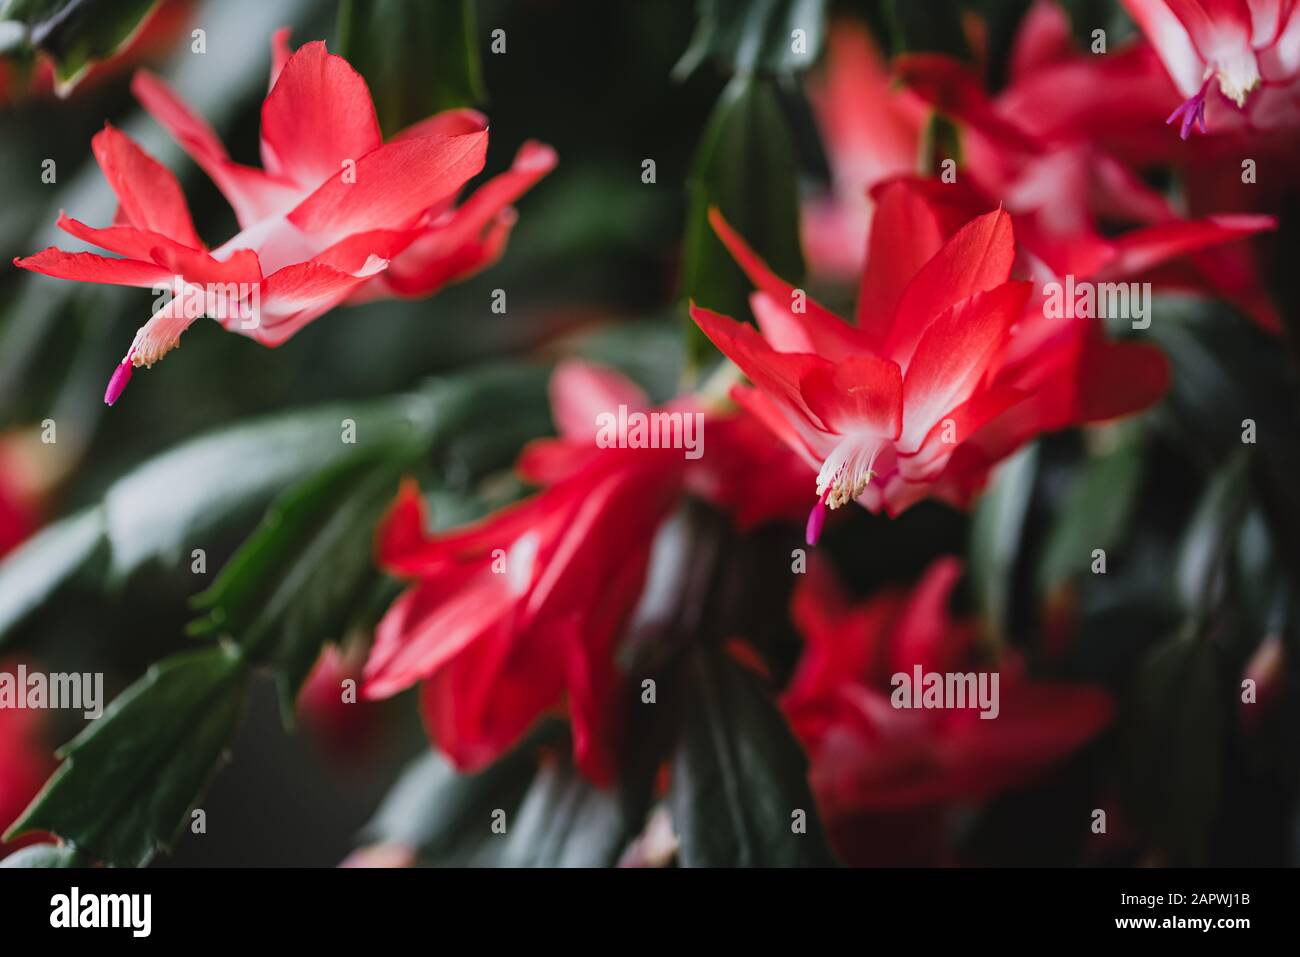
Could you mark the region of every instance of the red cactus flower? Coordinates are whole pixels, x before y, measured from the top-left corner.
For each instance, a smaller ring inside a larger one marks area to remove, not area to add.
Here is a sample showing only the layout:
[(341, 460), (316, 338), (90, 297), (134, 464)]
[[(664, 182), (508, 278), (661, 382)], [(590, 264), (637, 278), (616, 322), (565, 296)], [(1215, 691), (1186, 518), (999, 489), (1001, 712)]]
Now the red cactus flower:
[(774, 275), (715, 212), (713, 226), (758, 289), (752, 300), (759, 330), (693, 306), (692, 316), (714, 343), (739, 366), (756, 388), (733, 390), (733, 395), (817, 470), (817, 503), (808, 520), (808, 539), (815, 543), (829, 510), (854, 500), (871, 510), (896, 514), (928, 495), (964, 507), (984, 482), (990, 467), (1038, 432), (1128, 412), (1153, 402), (1168, 384), (1164, 357), (1147, 345), (1105, 343), (1093, 322), (1023, 322), (1032, 284), (1009, 280), (1016, 251), (1010, 216), (1001, 210), (985, 214), (954, 230), (959, 213), (930, 199), (916, 184), (903, 182), (879, 190), (876, 221), (855, 324), (846, 323)]
[[(552, 410), (561, 437), (531, 443), (519, 458), (519, 473), (544, 489), (533, 497), (458, 531), (427, 536), (421, 495), (407, 483), (380, 531), (379, 561), (392, 572), (416, 580), (381, 620), (364, 674), (363, 696), (381, 699), (422, 681), (422, 708), (430, 736), (456, 766), (470, 770), (485, 766), (512, 746), (541, 714), (568, 700), (577, 765), (595, 782), (609, 782), (614, 775), (620, 728), (622, 676), (615, 663), (615, 648), (642, 594), (651, 548), (659, 529), (689, 491), (706, 498), (729, 495), (737, 486), (737, 469), (771, 469), (778, 480), (768, 494), (740, 497), (734, 505), (739, 522), (751, 524), (787, 510), (791, 497), (780, 493), (789, 455), (764, 432), (737, 416), (707, 420), (708, 441), (694, 458), (683, 447), (609, 446), (600, 439), (601, 416), (644, 414), (650, 406), (640, 390), (614, 372), (576, 361), (560, 366), (551, 382)], [(682, 399), (656, 412), (702, 416), (694, 401)]]
[(1031, 8), (1015, 41), (1009, 84), (993, 98), (969, 69), (951, 57), (929, 54), (905, 56), (896, 63), (896, 74), (920, 97), (959, 122), (965, 163), (955, 181), (943, 183), (947, 199), (980, 211), (1000, 203), (1011, 214), (1025, 263), (1035, 262), (1034, 278), (1073, 277), (1095, 281), (1151, 281), (1156, 289), (1199, 292), (1235, 303), (1266, 329), (1280, 329), (1277, 311), (1264, 291), (1247, 238), (1276, 226), (1272, 217), (1224, 214), (1250, 206), (1235, 199), (1220, 206), (1198, 202), (1196, 210), (1212, 214), (1191, 221), (1163, 194), (1144, 183), (1135, 170), (1159, 162), (1169, 162), (1180, 151), (1156, 130), (1178, 96), (1153, 53), (1144, 43), (1132, 44), (1100, 56), (1075, 48), (1067, 16), (1057, 4), (1041, 0)]
[(323, 42), (308, 43), (290, 55), (285, 30), (275, 36), (271, 89), (263, 103), (261, 135), (262, 170), (233, 162), (211, 129), (156, 77), (141, 71), (132, 85), (137, 98), (208, 174), (233, 206), (242, 231), (212, 251), (198, 237), (176, 178), (111, 125), (93, 138), (94, 155), (120, 202), (114, 225), (97, 229), (62, 215), (58, 225), (73, 235), (122, 258), (50, 248), (14, 263), (55, 278), (176, 290), (140, 330), (109, 385), (104, 400), (115, 403), (135, 367), (152, 365), (178, 344), (180, 335), (202, 314), (217, 318), (225, 328), (274, 347), (343, 301), (382, 295), (424, 295), (487, 266), (500, 255), (514, 219), (508, 205), (555, 165), (554, 151), (538, 143), (525, 144), (510, 171), (488, 182), (459, 207), (455, 201), (464, 184), (483, 168), (488, 136), (483, 116), (463, 109), (437, 114), (383, 142), (366, 81), (342, 58), (328, 53)]
[[(795, 732), (809, 752), (812, 787), (833, 839), (849, 863), (864, 863), (856, 837), (871, 830), (867, 824), (886, 822), (885, 831), (906, 830), (917, 818), (953, 802), (982, 800), (1024, 784), (1089, 741), (1110, 722), (1113, 708), (1107, 695), (1097, 688), (1031, 680), (1016, 655), (1006, 651), (996, 658), (978, 644), (975, 622), (953, 618), (947, 604), (963, 569), (957, 559), (936, 560), (911, 592), (888, 591), (857, 605), (846, 600), (826, 565), (812, 561), (793, 598), (793, 617), (806, 642), (804, 654), (781, 702)], [(919, 667), (923, 674), (997, 673), (996, 718), (981, 717), (981, 707), (897, 708), (898, 673), (911, 677)], [(881, 863), (878, 846), (864, 848), (872, 862)], [(941, 832), (932, 820), (928, 829), (931, 837)]]
[(1184, 141), (1198, 126), (1202, 133), (1223, 127), (1271, 129), (1300, 126), (1300, 11), (1292, 0), (1124, 0), (1124, 5), (1150, 41), (1185, 101), (1168, 117), (1167, 123), (1178, 124)]

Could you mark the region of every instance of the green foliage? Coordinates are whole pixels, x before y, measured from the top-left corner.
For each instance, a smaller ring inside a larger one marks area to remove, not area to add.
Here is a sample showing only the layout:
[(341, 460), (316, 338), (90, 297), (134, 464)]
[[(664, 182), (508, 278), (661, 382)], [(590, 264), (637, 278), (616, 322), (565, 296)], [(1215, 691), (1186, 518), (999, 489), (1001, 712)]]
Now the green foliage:
[(64, 762), (5, 837), (46, 830), (95, 858), (121, 866), (143, 866), (174, 841), (225, 752), (241, 711), (247, 675), (246, 662), (237, 650), (225, 645), (175, 655), (154, 666), (109, 706), (103, 715), (58, 753)]
[[(756, 72), (787, 73), (808, 68), (816, 59), (824, 42), (826, 25), (826, 0), (698, 0), (697, 26), (689, 47), (672, 72), (677, 79), (685, 79), (707, 59), (713, 59), (729, 71), (748, 73)], [(802, 42), (796, 44), (796, 31), (802, 31)]]
[(1038, 447), (1031, 444), (998, 467), (988, 488), (979, 502), (972, 525), (970, 551), (970, 571), (977, 604), (993, 635), (1001, 639), (1007, 632), (1014, 568), (1019, 557), (1022, 536), (1038, 470)]
[(71, 88), (95, 61), (105, 59), (126, 43), (141, 26), (156, 4), (158, 0), (8, 0), (0, 8), (0, 24), (9, 21), (23, 25), (25, 42), (32, 48), (41, 51), (53, 61), (57, 78), (64, 89)]
[[(679, 841), (682, 866), (823, 866), (834, 864), (807, 780), (807, 760), (769, 692), (747, 670), (721, 651), (696, 652), (689, 662), (684, 725), (673, 761), (673, 786), (668, 800)], [(794, 832), (797, 811), (805, 812), (806, 833)]]
[(338, 11), (339, 52), (367, 79), (383, 131), (388, 135), (444, 109), (476, 105), (484, 100), (474, 9), (471, 0), (445, 0), (437, 3), (411, 2), (407, 0), (343, 0)]
[[(742, 73), (732, 80), (717, 103), (694, 160), (689, 183), (689, 208), (684, 250), (683, 289), (686, 298), (704, 307), (735, 317), (748, 316), (748, 298), (753, 288), (713, 231), (708, 221), (709, 210), (715, 207), (778, 275), (797, 286), (803, 279), (804, 267), (800, 242), (795, 154), (790, 131), (771, 81)], [(687, 323), (688, 357), (697, 364), (713, 352), (712, 347), (691, 321)]]

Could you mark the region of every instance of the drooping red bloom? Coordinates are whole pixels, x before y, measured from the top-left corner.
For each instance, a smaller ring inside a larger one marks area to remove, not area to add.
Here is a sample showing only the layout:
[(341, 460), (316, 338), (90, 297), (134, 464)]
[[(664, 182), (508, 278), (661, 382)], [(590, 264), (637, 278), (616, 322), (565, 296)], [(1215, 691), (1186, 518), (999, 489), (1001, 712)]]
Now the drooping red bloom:
[(733, 396), (781, 437), (817, 471), (817, 504), (809, 518), (809, 542), (818, 538), (826, 512), (854, 499), (872, 511), (900, 512), (928, 495), (965, 507), (986, 481), (989, 468), (1038, 433), (1082, 422), (1111, 418), (1150, 405), (1167, 386), (1167, 367), (1158, 350), (1139, 344), (1106, 342), (1096, 322), (1046, 320), (1041, 310), (1026, 310), (1032, 283), (1010, 280), (1016, 249), (1010, 215), (999, 209), (961, 224), (964, 213), (934, 200), (923, 184), (905, 180), (879, 188), (870, 249), (854, 323), (845, 322), (773, 274), (716, 213), (714, 228), (758, 289), (751, 301), (759, 330), (693, 306), (692, 316), (717, 347), (737, 364), (756, 388), (733, 390)]
[(336, 645), (329, 645), (323, 650), (300, 690), (296, 703), (297, 715), (303, 726), (324, 748), (330, 756), (340, 761), (347, 761), (365, 754), (375, 740), (380, 727), (379, 707), (374, 702), (359, 700), (364, 649), (342, 649)]
[(215, 317), (227, 329), (276, 347), (317, 317), (344, 302), (384, 295), (422, 296), (491, 264), (501, 254), (515, 217), (509, 205), (555, 165), (554, 151), (540, 143), (525, 143), (510, 171), (488, 182), (458, 207), (460, 189), (484, 166), (488, 137), (485, 118), (471, 110), (450, 110), (416, 124), (383, 143), (366, 81), (342, 58), (328, 53), (323, 42), (311, 42), (290, 54), (285, 30), (275, 35), (271, 88), (262, 106), (261, 142), (262, 170), (233, 162), (211, 129), (157, 78), (142, 71), (132, 85), (137, 98), (208, 174), (233, 206), (242, 231), (212, 251), (198, 237), (176, 178), (111, 125), (93, 138), (94, 155), (120, 202), (114, 225), (96, 229), (63, 215), (58, 224), (75, 237), (117, 254), (120, 258), (50, 248), (15, 264), (57, 278), (168, 289), (176, 293), (140, 330), (109, 385), (105, 401), (114, 403), (136, 366), (150, 366), (178, 344), (179, 337), (199, 315)]
[[(654, 411), (638, 388), (614, 372), (576, 361), (559, 366), (551, 383), (552, 411), (560, 436), (530, 444), (519, 457), (519, 472), (544, 490), (467, 528), (427, 536), (422, 498), (414, 484), (406, 485), (380, 532), (379, 561), (392, 572), (415, 581), (381, 620), (364, 674), (364, 696), (381, 699), (422, 681), (422, 709), (430, 736), (460, 769), (479, 769), (507, 751), (542, 714), (566, 701), (572, 724), (575, 761), (588, 777), (603, 784), (614, 777), (622, 711), (623, 679), (614, 652), (641, 597), (655, 534), (689, 491), (709, 499), (736, 488), (736, 469), (771, 467), (776, 476), (793, 474), (780, 463), (785, 453), (765, 433), (735, 416), (706, 420), (699, 457), (688, 457), (682, 447), (601, 444), (600, 417), (648, 413), (704, 414), (693, 400), (683, 399)], [(787, 508), (790, 498), (773, 492), (741, 498), (735, 505), (741, 523), (753, 523)]]
[(1278, 314), (1264, 290), (1247, 238), (1275, 227), (1272, 217), (1230, 213), (1250, 206), (1234, 200), (1221, 206), (1199, 201), (1192, 208), (1204, 218), (1190, 220), (1172, 199), (1143, 182), (1137, 169), (1172, 161), (1181, 153), (1158, 125), (1178, 98), (1157, 58), (1145, 44), (1134, 44), (1100, 55), (1076, 49), (1067, 15), (1058, 4), (1039, 0), (1026, 15), (1013, 49), (1008, 84), (992, 98), (969, 68), (949, 56), (923, 54), (900, 57), (895, 71), (914, 93), (960, 123), (963, 166), (934, 196), (978, 211), (1000, 204), (1011, 214), (1021, 252), (1020, 273), (1043, 282), (1068, 276), (1093, 282), (1150, 281), (1155, 289), (1196, 292), (1233, 302), (1267, 330), (1280, 329)]
[[(793, 618), (807, 645), (781, 705), (810, 757), (812, 787), (834, 842), (849, 863), (918, 863), (916, 845), (888, 847), (920, 817), (924, 826), (910, 837), (939, 837), (943, 826), (933, 817), (951, 803), (979, 801), (1024, 784), (1089, 741), (1110, 722), (1113, 709), (1108, 696), (1096, 688), (1030, 679), (1016, 654), (980, 646), (975, 621), (954, 619), (947, 606), (962, 569), (958, 559), (937, 560), (910, 592), (888, 591), (857, 605), (844, 597), (827, 565), (813, 560), (793, 596)], [(911, 680), (919, 667), (921, 674), (998, 674), (996, 709), (987, 709), (968, 699), (965, 707), (898, 707), (909, 700), (898, 674)]]
[(1197, 128), (1202, 132), (1249, 129), (1265, 131), (1300, 127), (1300, 12), (1293, 0), (1124, 0), (1124, 4), (1156, 50), (1184, 100), (1168, 117), (1166, 122), (1177, 125), (1184, 140)]

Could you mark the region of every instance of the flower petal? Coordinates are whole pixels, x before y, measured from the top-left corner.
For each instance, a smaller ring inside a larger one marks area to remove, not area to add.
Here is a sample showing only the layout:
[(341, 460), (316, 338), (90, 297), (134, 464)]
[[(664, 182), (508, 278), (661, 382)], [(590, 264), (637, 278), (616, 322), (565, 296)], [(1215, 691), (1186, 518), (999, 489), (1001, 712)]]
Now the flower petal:
[(1021, 314), (1031, 289), (1029, 282), (1009, 282), (986, 292), (979, 293), (951, 307), (930, 325), (917, 345), (913, 359), (904, 376), (904, 420), (898, 449), (906, 454), (917, 450), (928, 432), (946, 415), (969, 399), (1003, 344), (1008, 330)]
[(426, 210), (458, 192), (466, 182), (483, 168), (487, 144), (486, 131), (458, 136), (413, 138), (389, 143), (358, 159), (352, 176), (338, 175), (338, 166), (320, 187), (287, 215), (290, 222), (306, 233), (338, 236), (375, 229), (407, 229)]
[(118, 199), (120, 215), (126, 223), (137, 228), (158, 233), (183, 245), (197, 249), (203, 246), (194, 228), (184, 196), (177, 181), (170, 171), (149, 156), (127, 136), (109, 124), (92, 139), (92, 148), (97, 161)]
[(342, 57), (328, 53), (323, 41), (306, 43), (288, 58), (264, 102), (261, 117), (261, 144), (263, 165), (269, 174), (291, 180), (305, 189), (314, 189), (339, 172), (343, 162), (350, 160), (356, 162), (383, 143), (369, 90), (363, 77)]

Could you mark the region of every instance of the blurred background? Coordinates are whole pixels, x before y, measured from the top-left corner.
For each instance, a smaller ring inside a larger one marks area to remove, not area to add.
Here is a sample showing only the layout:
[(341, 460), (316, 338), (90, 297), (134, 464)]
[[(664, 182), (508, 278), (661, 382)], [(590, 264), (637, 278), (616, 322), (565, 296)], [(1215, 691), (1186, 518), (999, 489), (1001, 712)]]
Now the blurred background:
[[(822, 35), (814, 30), (808, 63), (756, 72), (778, 111), (778, 139), (754, 119), (756, 150), (712, 156), (706, 132), (737, 67), (706, 29), (711, 16), (726, 22), (727, 3), (611, 3), (600, 0), (484, 0), (469, 5), (469, 65), (419, 45), (427, 35), (401, 29), (400, 4), (343, 5), (327, 0), (166, 0), (128, 44), (60, 97), (39, 63), (11, 46), (0, 71), (0, 464), (8, 478), (14, 540), (58, 522), (37, 556), (0, 573), (0, 660), (37, 662), (47, 671), (104, 671), (109, 698), (188, 643), (191, 603), (254, 530), (268, 503), (309, 467), (282, 461), (237, 499), (216, 489), (229, 477), (201, 456), (126, 483), (179, 444), (237, 424), (293, 423), (318, 408), (372, 408), (449, 382), (471, 390), (472, 410), (422, 466), (439, 477), (447, 525), (519, 494), (507, 467), (524, 439), (548, 431), (542, 374), (512, 378), (506, 399), (475, 394), (481, 372), (519, 359), (541, 371), (555, 356), (577, 352), (624, 368), (661, 400), (700, 378), (712, 360), (688, 331), (681, 302), (701, 287), (688, 237), (715, 176), (790, 165), (789, 180), (748, 182), (753, 202), (778, 207), (827, 190), (830, 168), (804, 85), (819, 70)], [(1121, 424), (1042, 438), (1003, 469), (972, 515), (927, 502), (894, 521), (858, 510), (828, 532), (824, 548), (853, 598), (913, 583), (938, 555), (958, 554), (968, 562), (954, 608), (979, 619), (1051, 677), (1103, 686), (1122, 704), (1110, 729), (1030, 784), (962, 808), (945, 820), (943, 864), (1295, 864), (1300, 852), (1295, 529), (1300, 526), (1296, 376), (1291, 351), (1228, 304), (1203, 296), (1168, 295), (1149, 334), (1172, 359), (1174, 388), (1159, 407)], [(344, 55), (340, 23), (402, 42), (411, 85), (448, 83), (491, 119), (486, 177), (506, 169), (521, 143), (533, 138), (555, 146), (560, 164), (518, 203), (519, 221), (500, 263), (431, 297), (335, 309), (274, 351), (201, 322), (111, 410), (101, 400), (108, 374), (151, 306), (148, 291), (59, 282), (9, 267), (12, 258), (67, 241), (54, 227), (60, 210), (92, 225), (110, 222), (115, 204), (88, 145), (108, 120), (179, 176), (202, 238), (215, 246), (238, 229), (216, 188), (135, 103), (127, 86), (136, 67), (155, 69), (218, 130), (235, 160), (254, 164), (273, 30), (289, 25), (292, 46), (319, 38)], [(335, 677), (357, 670), (356, 642), (394, 591), (374, 573), (320, 630), (344, 646), (320, 667), (338, 668), (298, 699), (298, 730), (286, 729), (273, 676), (258, 676), (225, 764), (203, 799), (208, 834), (184, 835), (160, 865), (335, 865), (346, 857), (405, 765), (428, 748), (411, 695), (338, 713)], [(984, 20), (989, 90), (1005, 82), (1004, 55), (1030, 3), (794, 3), (796, 21), (826, 25), (848, 17), (869, 29), (884, 52), (961, 51), (971, 14)], [(787, 556), (802, 532), (793, 525), (726, 539), (738, 569), (754, 576), (730, 624), (745, 620), (778, 679), (792, 670), (801, 645), (788, 615), (790, 575), (761, 574), (762, 555)], [(1297, 296), (1294, 193), (1275, 200), (1283, 228), (1262, 247), (1268, 293), (1288, 317)], [(1081, 38), (1102, 22), (1116, 45), (1136, 34), (1117, 2), (1065, 3)], [(1060, 808), (1110, 809), (1108, 839), (1094, 843)], [(804, 262), (789, 232), (762, 250), (795, 281)], [(848, 315), (855, 285), (812, 276), (811, 292)], [(36, 732), (49, 751), (79, 731), (80, 719), (54, 713)], [(1260, 676), (1260, 712), (1241, 713), (1238, 688), (1243, 674)], [(1108, 575), (1090, 575), (1082, 540), (1108, 549)], [(1175, 194), (1181, 183), (1168, 170), (1144, 169), (1148, 182)], [(197, 505), (184, 516), (158, 501), (179, 488)], [(744, 298), (713, 288), (717, 309), (744, 314)], [(1240, 422), (1249, 417), (1268, 439), (1243, 450)], [(194, 572), (187, 544), (205, 542), (206, 570)], [(249, 443), (238, 465), (256, 473), (260, 446)], [(507, 53), (493, 54), (491, 32), (505, 30)], [(206, 53), (192, 52), (192, 30), (205, 31)], [(506, 291), (507, 312), (493, 312), (493, 290)], [(436, 43), (460, 42), (450, 27)]]

